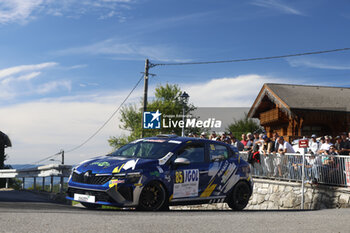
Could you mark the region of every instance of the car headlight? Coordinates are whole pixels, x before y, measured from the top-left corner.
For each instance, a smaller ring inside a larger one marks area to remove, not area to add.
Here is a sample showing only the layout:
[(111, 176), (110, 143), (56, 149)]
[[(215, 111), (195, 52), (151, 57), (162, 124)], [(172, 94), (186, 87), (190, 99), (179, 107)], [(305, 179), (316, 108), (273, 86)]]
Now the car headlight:
[(127, 173), (123, 173), (113, 174), (113, 178), (124, 179), (125, 181), (125, 183), (137, 183), (141, 177), (141, 172), (131, 172)]

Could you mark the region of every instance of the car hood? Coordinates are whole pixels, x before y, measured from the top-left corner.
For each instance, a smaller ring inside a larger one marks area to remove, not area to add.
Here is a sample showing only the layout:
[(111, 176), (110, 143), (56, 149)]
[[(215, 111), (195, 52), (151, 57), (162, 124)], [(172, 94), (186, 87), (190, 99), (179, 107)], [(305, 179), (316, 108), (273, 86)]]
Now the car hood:
[(83, 172), (90, 171), (94, 174), (101, 173), (118, 173), (127, 172), (140, 169), (150, 168), (155, 166), (159, 163), (157, 159), (138, 159), (132, 158), (132, 159), (120, 157), (102, 156), (82, 163), (75, 169), (79, 172)]

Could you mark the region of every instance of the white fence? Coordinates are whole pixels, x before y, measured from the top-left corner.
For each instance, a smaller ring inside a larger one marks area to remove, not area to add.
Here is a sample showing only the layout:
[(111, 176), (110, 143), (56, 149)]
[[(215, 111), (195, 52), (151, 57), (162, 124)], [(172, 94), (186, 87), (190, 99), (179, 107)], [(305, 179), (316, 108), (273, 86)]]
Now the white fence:
[[(305, 180), (311, 183), (319, 183), (338, 186), (350, 186), (350, 156), (344, 155), (319, 155), (305, 154), (305, 160), (304, 167)], [(274, 153), (276, 154), (270, 154), (266, 156), (260, 153), (260, 163), (255, 163), (251, 166), (253, 177), (274, 179), (290, 181), (302, 181), (302, 155), (297, 153), (280, 155), (282, 154)], [(240, 152), (240, 156), (246, 160), (248, 160), (248, 152)]]
[(22, 178), (22, 189), (25, 189), (25, 178), (34, 178), (34, 190), (36, 190), (36, 178), (42, 178), (42, 188), (46, 187), (45, 186), (45, 178), (50, 178), (50, 191), (53, 192), (53, 177), (60, 177), (60, 192), (62, 192), (63, 188), (64, 177), (69, 177), (71, 172), (72, 167), (71, 165), (52, 164), (32, 168), (22, 169), (4, 169), (0, 170), (0, 178), (6, 178), (6, 188), (8, 188), (9, 179), (14, 178)]

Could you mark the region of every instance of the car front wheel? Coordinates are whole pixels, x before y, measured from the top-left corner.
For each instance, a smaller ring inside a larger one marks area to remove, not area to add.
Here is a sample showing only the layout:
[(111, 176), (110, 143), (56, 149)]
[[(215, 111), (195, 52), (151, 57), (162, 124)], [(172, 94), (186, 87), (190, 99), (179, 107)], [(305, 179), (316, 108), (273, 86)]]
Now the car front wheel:
[(249, 201), (251, 194), (251, 192), (249, 184), (241, 181), (242, 182), (237, 183), (232, 191), (228, 196), (227, 198), (227, 202), (229, 206), (232, 210), (243, 210), (247, 205)]
[(146, 185), (143, 189), (140, 196), (139, 203), (138, 207), (137, 208), (138, 210), (149, 211), (166, 210), (168, 209), (168, 205), (166, 191), (162, 184), (158, 182), (154, 181)]

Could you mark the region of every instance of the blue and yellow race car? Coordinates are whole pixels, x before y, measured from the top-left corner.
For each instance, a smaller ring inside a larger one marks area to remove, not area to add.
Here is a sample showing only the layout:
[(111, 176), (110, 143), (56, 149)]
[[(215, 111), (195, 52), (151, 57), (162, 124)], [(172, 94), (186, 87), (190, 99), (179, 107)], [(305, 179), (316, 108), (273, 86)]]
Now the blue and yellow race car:
[(252, 193), (252, 184), (249, 164), (240, 157), (237, 148), (221, 142), (203, 139), (186, 137), (179, 137), (175, 135), (159, 135), (159, 136), (136, 140), (120, 148), (111, 154), (85, 161), (74, 168), (68, 183), (67, 199), (76, 201), (88, 208), (97, 208), (103, 205), (111, 205), (121, 207), (135, 207), (140, 210), (167, 210), (170, 205), (187, 205), (225, 202), (234, 210), (241, 210), (245, 208)]

